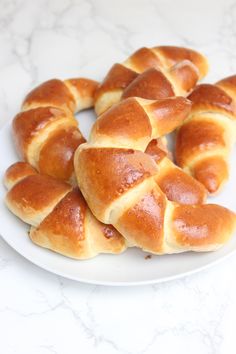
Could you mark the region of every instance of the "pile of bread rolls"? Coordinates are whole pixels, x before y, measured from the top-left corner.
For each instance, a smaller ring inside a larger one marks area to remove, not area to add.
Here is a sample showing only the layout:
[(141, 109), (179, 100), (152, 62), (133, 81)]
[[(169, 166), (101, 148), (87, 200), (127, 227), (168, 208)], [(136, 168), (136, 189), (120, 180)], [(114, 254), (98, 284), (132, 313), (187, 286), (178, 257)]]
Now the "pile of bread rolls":
[[(207, 60), (203, 55), (191, 49), (169, 46), (139, 49), (121, 64), (114, 64), (101, 83), (83, 78), (64, 80), (52, 79), (38, 86), (27, 95), (19, 112), (12, 122), (13, 141), (21, 159), (6, 170), (4, 182), (7, 189), (6, 205), (18, 218), (31, 225), (29, 235), (32, 241), (38, 245), (75, 259), (88, 259), (100, 253), (118, 254), (130, 247), (138, 247), (150, 253), (159, 255), (192, 251), (213, 251), (224, 245), (233, 235), (236, 227), (236, 214), (224, 207), (206, 203), (207, 196), (219, 192), (227, 181), (229, 174), (229, 156), (236, 138), (236, 75), (224, 79), (214, 84), (197, 84), (208, 72)], [(94, 108), (97, 115), (87, 142), (80, 132), (75, 114), (86, 108)], [(168, 150), (165, 135), (176, 130), (174, 158)]]

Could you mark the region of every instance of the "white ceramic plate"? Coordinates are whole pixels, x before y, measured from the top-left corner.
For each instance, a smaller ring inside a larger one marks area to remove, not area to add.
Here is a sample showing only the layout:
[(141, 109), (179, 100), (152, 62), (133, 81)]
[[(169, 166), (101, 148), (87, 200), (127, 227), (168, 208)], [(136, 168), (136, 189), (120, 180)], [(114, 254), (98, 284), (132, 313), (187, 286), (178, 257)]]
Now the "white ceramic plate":
[[(121, 255), (100, 255), (91, 260), (83, 261), (78, 261), (70, 259), (34, 245), (27, 236), (28, 225), (25, 224), (7, 210), (4, 204), (5, 189), (0, 182), (0, 233), (6, 242), (19, 253), (33, 263), (49, 271), (68, 278), (88, 283), (108, 285), (137, 285), (161, 282), (183, 276), (203, 269), (215, 263), (236, 251), (236, 234), (228, 244), (219, 251), (208, 253), (194, 253), (190, 252), (176, 255), (156, 256), (152, 256), (151, 259), (145, 259), (146, 254), (140, 250), (136, 249), (129, 249)], [(8, 166), (17, 160), (17, 156), (11, 136), (11, 128), (9, 123), (0, 132), (0, 149), (1, 153), (0, 166), (1, 179), (3, 176), (4, 172)], [(211, 202), (219, 203), (236, 211), (235, 185), (236, 177), (236, 148), (232, 155), (231, 172), (231, 176), (229, 181), (222, 192), (219, 196), (211, 199)], [(79, 114), (81, 131), (87, 136), (94, 118), (92, 112), (84, 112)]]

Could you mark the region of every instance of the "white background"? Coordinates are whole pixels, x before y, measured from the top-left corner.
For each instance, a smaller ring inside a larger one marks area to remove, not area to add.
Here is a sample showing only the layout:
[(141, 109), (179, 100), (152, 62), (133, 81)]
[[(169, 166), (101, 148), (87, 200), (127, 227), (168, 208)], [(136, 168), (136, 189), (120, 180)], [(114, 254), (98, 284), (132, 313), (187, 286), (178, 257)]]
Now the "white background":
[[(4, 241), (0, 239), (0, 354), (73, 354), (77, 353), (126, 354), (177, 354), (181, 353), (202, 354), (235, 354), (236, 332), (236, 261), (233, 257), (209, 270), (183, 279), (159, 285), (131, 288), (117, 288), (86, 285), (67, 280), (48, 273), (31, 264), (13, 251)], [(171, 44), (193, 47), (206, 54), (210, 62), (210, 72), (206, 80), (213, 82), (236, 71), (236, 2), (227, 0), (188, 0), (172, 1), (138, 0), (42, 1), (0, 0), (0, 124), (10, 120), (17, 112), (24, 96), (33, 86), (51, 77), (66, 78), (86, 75), (92, 78), (101, 79), (112, 64), (123, 60), (133, 51), (142, 46), (152, 46), (162, 44)]]

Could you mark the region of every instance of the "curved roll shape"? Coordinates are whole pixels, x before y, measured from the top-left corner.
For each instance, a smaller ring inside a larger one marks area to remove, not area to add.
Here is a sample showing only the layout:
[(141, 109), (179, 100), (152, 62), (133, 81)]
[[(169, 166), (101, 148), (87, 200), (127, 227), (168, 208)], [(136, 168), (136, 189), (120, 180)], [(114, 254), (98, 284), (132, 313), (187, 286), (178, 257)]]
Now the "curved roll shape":
[[(201, 54), (193, 50), (181, 47), (167, 46), (161, 46), (152, 48), (141, 48), (134, 53), (125, 61), (121, 64), (115, 64), (110, 70), (96, 91), (95, 98), (95, 110), (98, 116), (104, 112), (114, 104), (118, 102), (123, 94), (130, 97), (130, 91), (124, 92), (127, 88), (138, 76), (138, 74), (142, 73), (148, 69), (152, 68), (156, 69), (156, 74), (151, 78), (155, 80), (155, 85), (159, 85), (159, 97), (140, 97), (152, 99), (164, 98), (163, 95), (173, 96), (174, 95), (185, 95), (192, 90), (198, 80), (205, 76), (208, 70), (208, 66), (207, 59)], [(132, 87), (129, 89), (134, 92)], [(145, 91), (145, 86), (142, 90)]]
[(9, 190), (6, 196), (6, 205), (12, 212), (22, 220), (31, 226), (29, 236), (33, 242), (42, 247), (47, 248), (68, 257), (79, 259), (86, 259), (91, 258), (100, 253), (110, 253), (117, 254), (123, 252), (126, 248), (126, 241), (113, 226), (104, 224), (98, 221), (91, 213), (83, 197), (78, 188), (74, 188), (70, 185), (64, 182), (47, 175), (38, 174), (35, 169), (25, 162), (18, 162), (9, 167), (5, 174), (5, 185)]
[(225, 243), (233, 234), (236, 224), (236, 217), (234, 213), (223, 207), (216, 205), (181, 205), (168, 200), (160, 188), (157, 181), (159, 172), (158, 166), (151, 155), (146, 154), (145, 151), (150, 141), (170, 132), (182, 123), (190, 113), (191, 104), (187, 99), (180, 97), (153, 101), (137, 98), (129, 98), (117, 104), (98, 118), (93, 127), (89, 142), (80, 146), (76, 151), (74, 161), (76, 174), (79, 186), (93, 214), (102, 222), (113, 225), (131, 244), (156, 254), (174, 253), (188, 251), (208, 251), (217, 249)]
[(193, 176), (204, 185), (209, 192), (213, 194), (219, 191), (228, 178), (229, 174), (229, 158), (232, 147), (236, 140), (236, 75), (226, 78), (218, 82), (214, 85), (208, 84), (202, 84), (196, 87), (189, 97), (192, 102), (192, 108), (188, 120), (182, 125), (178, 131), (176, 141), (176, 160), (179, 166), (183, 168), (185, 171)]
[(40, 172), (73, 183), (75, 180), (74, 175), (73, 158), (75, 150), (80, 144), (86, 142), (80, 131), (76, 120), (73, 115), (79, 111), (93, 106), (94, 102), (94, 94), (97, 87), (98, 83), (92, 80), (81, 78), (62, 81), (57, 79), (53, 79), (43, 83), (30, 92), (26, 97), (23, 103), (21, 112), (17, 114), (13, 121), (12, 127), (14, 140), (18, 153), (22, 159), (28, 162)]
[[(162, 148), (163, 151), (163, 143), (161, 148), (160, 144), (164, 137), (158, 138), (158, 144), (154, 139), (147, 147), (146, 152), (150, 152), (155, 154), (155, 159), (159, 166), (159, 171), (157, 180), (158, 184), (169, 200), (175, 201), (182, 204), (201, 204), (205, 202), (207, 195), (207, 191), (205, 187), (190, 175), (179, 168), (169, 159), (167, 155), (162, 152), (160, 157), (157, 162), (157, 155), (158, 157)], [(171, 85), (162, 72), (154, 68), (150, 68), (137, 76), (124, 90), (121, 99), (123, 100), (130, 97), (137, 97), (154, 100), (167, 98), (175, 95)]]

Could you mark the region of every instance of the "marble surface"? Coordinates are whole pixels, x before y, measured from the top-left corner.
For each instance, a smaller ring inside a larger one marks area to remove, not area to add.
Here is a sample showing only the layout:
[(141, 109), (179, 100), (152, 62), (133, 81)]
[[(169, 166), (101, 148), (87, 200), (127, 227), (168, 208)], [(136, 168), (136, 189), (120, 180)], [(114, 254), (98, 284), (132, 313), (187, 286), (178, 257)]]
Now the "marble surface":
[[(227, 354), (235, 353), (236, 301), (236, 261), (233, 257), (204, 272), (178, 280), (158, 285), (132, 288), (116, 288), (81, 284), (47, 273), (25, 260), (0, 239), (0, 354), (75, 354), (79, 353), (124, 354), (176, 354), (180, 353)], [(171, 44), (189, 46), (204, 52), (209, 58), (211, 69), (207, 79), (212, 82), (236, 71), (236, 0), (175, 0), (91, 0), (85, 1), (67, 0), (0, 0), (0, 125), (10, 120), (17, 111), (22, 99), (28, 90), (38, 83), (53, 77), (65, 78), (84, 75), (100, 80), (112, 63), (121, 60), (138, 47), (162, 44)]]

